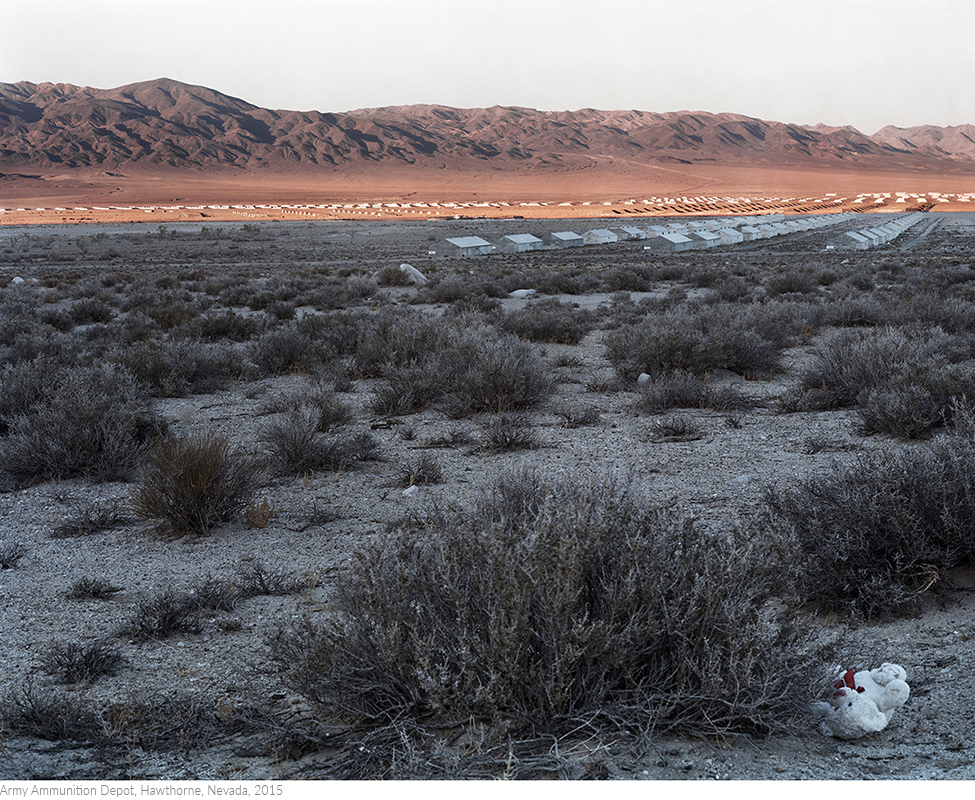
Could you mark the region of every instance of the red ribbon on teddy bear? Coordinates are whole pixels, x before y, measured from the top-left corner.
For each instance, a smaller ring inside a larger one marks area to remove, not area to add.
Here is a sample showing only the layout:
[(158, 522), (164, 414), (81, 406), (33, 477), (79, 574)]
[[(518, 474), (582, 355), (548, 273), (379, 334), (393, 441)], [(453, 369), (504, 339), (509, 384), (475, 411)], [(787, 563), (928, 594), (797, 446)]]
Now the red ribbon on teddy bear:
[(859, 693), (865, 692), (864, 687), (856, 687), (854, 677), (855, 669), (851, 668), (846, 672), (841, 680), (834, 681), (833, 685), (836, 690), (832, 696), (835, 698), (845, 693), (845, 688), (854, 689)]

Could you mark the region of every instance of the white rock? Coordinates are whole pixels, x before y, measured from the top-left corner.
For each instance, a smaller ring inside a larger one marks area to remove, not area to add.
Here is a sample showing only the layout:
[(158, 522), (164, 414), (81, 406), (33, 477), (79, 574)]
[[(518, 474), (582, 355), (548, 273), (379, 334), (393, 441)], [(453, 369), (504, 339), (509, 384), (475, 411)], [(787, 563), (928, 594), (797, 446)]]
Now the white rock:
[(519, 289), (509, 292), (509, 297), (519, 299), (523, 299), (531, 296), (537, 293), (535, 289)]
[(414, 285), (423, 286), (429, 282), (427, 278), (414, 267), (408, 263), (404, 263), (399, 266), (400, 271), (404, 273)]

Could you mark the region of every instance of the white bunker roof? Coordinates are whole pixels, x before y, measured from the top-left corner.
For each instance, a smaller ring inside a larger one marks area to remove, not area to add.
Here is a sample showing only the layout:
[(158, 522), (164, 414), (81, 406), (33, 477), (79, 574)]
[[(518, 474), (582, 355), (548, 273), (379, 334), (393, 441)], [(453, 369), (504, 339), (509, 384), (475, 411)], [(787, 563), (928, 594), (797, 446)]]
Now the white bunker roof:
[(460, 237), (446, 238), (448, 242), (462, 248), (490, 246), (489, 242), (477, 236), (468, 236), (464, 237)]
[[(504, 236), (504, 239), (516, 244), (523, 244), (540, 243), (542, 240), (531, 234), (512, 234)], [(471, 238), (477, 238), (476, 236)]]

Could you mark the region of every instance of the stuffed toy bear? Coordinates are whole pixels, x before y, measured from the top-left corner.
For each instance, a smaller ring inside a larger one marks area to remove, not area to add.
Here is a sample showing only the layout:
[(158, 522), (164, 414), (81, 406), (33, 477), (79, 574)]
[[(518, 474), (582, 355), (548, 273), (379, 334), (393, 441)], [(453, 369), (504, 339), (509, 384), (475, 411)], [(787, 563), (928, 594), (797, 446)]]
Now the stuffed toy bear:
[(834, 691), (830, 701), (813, 704), (813, 711), (821, 718), (820, 731), (825, 735), (843, 739), (853, 739), (885, 728), (896, 709), (904, 705), (911, 691), (906, 681), (906, 671), (899, 665), (885, 662), (879, 669), (858, 672), (852, 669), (840, 674), (833, 683)]

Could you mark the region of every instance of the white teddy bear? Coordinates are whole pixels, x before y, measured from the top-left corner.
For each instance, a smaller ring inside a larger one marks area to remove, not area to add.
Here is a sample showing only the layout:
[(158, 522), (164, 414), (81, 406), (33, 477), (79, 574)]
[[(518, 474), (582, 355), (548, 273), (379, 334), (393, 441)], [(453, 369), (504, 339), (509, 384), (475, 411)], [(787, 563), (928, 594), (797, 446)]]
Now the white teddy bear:
[(895, 710), (905, 704), (910, 694), (910, 688), (906, 681), (906, 671), (899, 665), (887, 662), (875, 670), (857, 672), (853, 669), (841, 673), (833, 683), (834, 691), (830, 701), (813, 704), (813, 711), (821, 717), (820, 730), (825, 735), (843, 739), (852, 739), (885, 729)]

